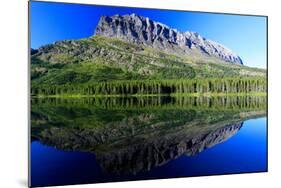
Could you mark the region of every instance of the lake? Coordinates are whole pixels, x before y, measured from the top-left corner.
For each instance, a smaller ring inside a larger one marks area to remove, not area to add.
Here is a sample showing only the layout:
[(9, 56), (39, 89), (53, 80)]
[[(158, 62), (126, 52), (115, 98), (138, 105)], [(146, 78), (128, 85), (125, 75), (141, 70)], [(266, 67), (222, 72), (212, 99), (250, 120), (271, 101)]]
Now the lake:
[(256, 172), (267, 172), (267, 133), (266, 96), (158, 96), (130, 97), (103, 97), (81, 98), (32, 98), (31, 117), (31, 182), (32, 186), (43, 186), (71, 184), (136, 180), (198, 176), (224, 174)]

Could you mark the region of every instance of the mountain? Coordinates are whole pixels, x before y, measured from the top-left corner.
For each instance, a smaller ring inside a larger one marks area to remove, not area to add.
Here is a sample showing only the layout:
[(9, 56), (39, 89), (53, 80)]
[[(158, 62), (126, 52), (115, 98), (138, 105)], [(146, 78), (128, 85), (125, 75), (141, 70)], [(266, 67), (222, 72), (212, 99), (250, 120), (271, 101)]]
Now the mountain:
[[(68, 85), (82, 85), (107, 82), (142, 80), (155, 80), (155, 82), (162, 80), (182, 80), (214, 78), (232, 78), (237, 80), (247, 77), (258, 77), (264, 79), (266, 75), (266, 70), (257, 68), (253, 68), (242, 65), (241, 59), (225, 48), (220, 45), (203, 38), (198, 34), (189, 32), (181, 33), (164, 25), (133, 14), (123, 16), (103, 17), (102, 16), (95, 30), (95, 35), (90, 37), (76, 40), (64, 40), (45, 45), (37, 49), (31, 49), (31, 74), (32, 88), (45, 88), (42, 92), (49, 86)], [(125, 81), (123, 84), (128, 85)], [(168, 90), (175, 90), (171, 88)]]
[(198, 54), (198, 52), (205, 56), (213, 56), (225, 61), (238, 64), (243, 64), (243, 63), (240, 57), (222, 45), (210, 40), (206, 39), (195, 32), (180, 32), (165, 25), (161, 23), (154, 21), (147, 17), (139, 16), (135, 14), (129, 15), (123, 15), (125, 16), (115, 15), (111, 17), (107, 16), (102, 16), (95, 31), (95, 35), (100, 35), (108, 37), (112, 37), (124, 40), (131, 43), (140, 44), (159, 49), (163, 50), (167, 52), (173, 52), (179, 55), (187, 55), (194, 56)]

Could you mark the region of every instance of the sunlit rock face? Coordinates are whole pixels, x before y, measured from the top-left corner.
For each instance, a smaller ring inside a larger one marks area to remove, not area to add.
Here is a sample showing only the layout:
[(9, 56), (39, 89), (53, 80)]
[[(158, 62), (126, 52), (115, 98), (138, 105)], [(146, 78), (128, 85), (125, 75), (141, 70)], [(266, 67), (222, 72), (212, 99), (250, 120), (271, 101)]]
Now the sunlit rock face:
[(102, 36), (118, 38), (129, 42), (146, 45), (154, 48), (161, 49), (168, 52), (171, 52), (182, 55), (184, 54), (194, 56), (198, 55), (198, 52), (205, 56), (212, 56), (220, 59), (227, 62), (238, 64), (243, 64), (242, 59), (237, 55), (229, 49), (220, 44), (213, 41), (207, 39), (195, 32), (180, 32), (175, 29), (173, 29), (164, 24), (154, 21), (147, 17), (143, 17), (135, 14), (129, 15), (115, 15), (111, 17), (107, 16), (104, 16), (100, 18), (98, 25), (95, 30), (95, 35), (102, 35)]

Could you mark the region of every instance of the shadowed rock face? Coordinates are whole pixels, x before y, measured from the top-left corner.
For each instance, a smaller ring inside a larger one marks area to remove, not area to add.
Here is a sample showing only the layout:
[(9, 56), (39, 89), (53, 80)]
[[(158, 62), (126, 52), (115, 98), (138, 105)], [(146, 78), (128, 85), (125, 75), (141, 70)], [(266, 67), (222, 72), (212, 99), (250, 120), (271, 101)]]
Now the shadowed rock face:
[(210, 134), (203, 135), (199, 135), (199, 137), (195, 138), (193, 138), (192, 143), (192, 147), (189, 148), (186, 153), (187, 154), (191, 156), (195, 155), (203, 151), (208, 148), (210, 148), (214, 146), (227, 140), (233, 136), (242, 128), (243, 124), (243, 122), (239, 122), (241, 123), (236, 123), (228, 125), (224, 127), (209, 133)]
[(229, 139), (239, 131), (243, 124), (241, 121), (236, 123), (219, 123), (202, 128), (199, 126), (191, 127), (184, 125), (175, 130), (172, 129), (162, 134), (160, 130), (151, 129), (149, 133), (134, 136), (133, 133), (126, 133), (122, 130), (124, 127), (117, 129), (104, 129), (100, 130), (90, 129), (78, 130), (74, 129), (54, 128), (47, 129), (41, 132), (39, 137), (37, 137), (42, 143), (66, 150), (83, 151), (92, 152), (96, 154), (97, 160), (105, 174), (113, 174), (117, 175), (136, 174), (143, 171), (148, 171), (155, 167), (164, 165), (170, 161), (179, 157), (185, 154), (190, 155), (195, 155), (205, 150)]
[(234, 123), (236, 124), (225, 125), (225, 127), (214, 130), (209, 130), (206, 132), (202, 131), (194, 135), (184, 134), (179, 133), (172, 135), (166, 135), (162, 137), (154, 138), (147, 141), (143, 140), (143, 143), (133, 144), (127, 147), (111, 151), (103, 152), (97, 154), (97, 159), (101, 167), (106, 174), (116, 174), (120, 175), (129, 174), (136, 174), (142, 171), (148, 171), (155, 167), (164, 165), (170, 161), (179, 157), (185, 154), (190, 155), (195, 155), (203, 151), (208, 148), (212, 147), (220, 143), (225, 141), (234, 135), (239, 131), (243, 124), (244, 123)]
[(135, 14), (125, 15), (124, 16), (116, 15), (111, 17), (105, 16), (101, 17), (97, 27), (96, 26), (95, 35), (102, 35), (102, 36), (118, 38), (129, 42), (146, 45), (155, 48), (163, 50), (169, 52), (173, 52), (180, 55), (185, 54), (189, 55), (194, 56), (199, 52), (205, 56), (213, 56), (225, 61), (237, 64), (243, 64), (243, 63), (240, 57), (222, 45), (210, 40), (206, 39), (195, 32), (180, 32), (175, 29), (170, 28), (163, 24), (152, 20), (147, 17), (139, 16)]

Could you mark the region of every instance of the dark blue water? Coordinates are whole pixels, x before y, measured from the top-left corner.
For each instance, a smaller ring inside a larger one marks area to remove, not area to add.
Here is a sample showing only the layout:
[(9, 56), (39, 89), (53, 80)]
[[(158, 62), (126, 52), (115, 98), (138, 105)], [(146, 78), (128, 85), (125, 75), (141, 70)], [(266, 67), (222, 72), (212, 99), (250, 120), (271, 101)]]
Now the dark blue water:
[(194, 156), (183, 155), (176, 159), (169, 162), (162, 166), (153, 168), (149, 171), (139, 173), (134, 175), (118, 176), (112, 176), (103, 174), (94, 154), (83, 152), (70, 152), (59, 150), (53, 147), (43, 145), (38, 141), (33, 141), (31, 145), (31, 180), (32, 186), (44, 186), (51, 185), (74, 184), (100, 182), (133, 180), (162, 178), (183, 177), (208, 175), (221, 174), (227, 174), (253, 172), (262, 172), (267, 171), (267, 130), (266, 117), (263, 118), (253, 119), (245, 121), (241, 129), (233, 136), (224, 142), (207, 149)]

